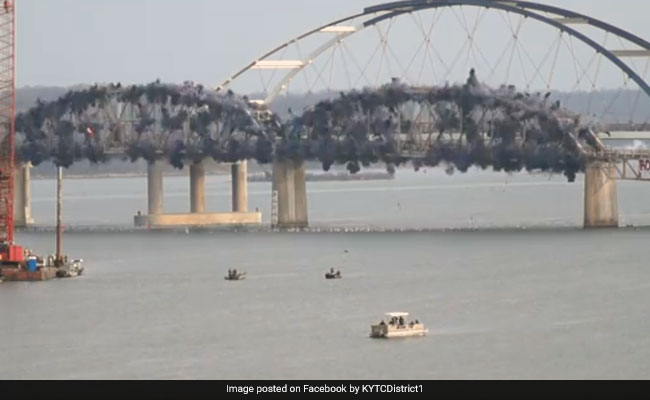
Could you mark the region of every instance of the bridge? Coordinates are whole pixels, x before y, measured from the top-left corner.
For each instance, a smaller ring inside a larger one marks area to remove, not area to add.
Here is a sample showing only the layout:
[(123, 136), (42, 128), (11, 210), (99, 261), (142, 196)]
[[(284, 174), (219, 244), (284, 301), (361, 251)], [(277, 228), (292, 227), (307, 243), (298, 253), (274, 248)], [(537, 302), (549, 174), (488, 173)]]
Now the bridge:
[[(194, 84), (90, 87), (49, 103), (42, 103), (17, 118), (17, 153), (22, 161), (17, 178), (16, 221), (29, 224), (29, 164), (51, 160), (64, 167), (81, 158), (99, 162), (115, 157), (148, 160), (148, 213), (134, 217), (137, 226), (260, 224), (262, 215), (247, 210), (246, 160), (273, 165), (272, 225), (283, 228), (308, 227), (308, 216), (304, 160), (319, 160), (325, 169), (341, 163), (354, 173), (372, 164), (428, 166), (444, 165), (464, 172), (473, 167), (511, 172), (538, 171), (563, 174), (572, 182), (578, 173), (585, 172), (585, 227), (618, 227), (617, 180), (650, 180), (650, 149), (613, 147), (617, 141), (649, 140), (649, 134), (637, 130), (650, 122), (648, 71), (650, 43), (628, 31), (578, 12), (526, 1), (449, 0), (408, 0), (369, 7), (356, 14), (310, 30), (263, 54), (222, 82), (215, 92)], [(232, 164), (233, 212), (206, 213), (203, 159)], [(164, 214), (162, 165), (167, 162), (179, 168), (190, 165), (190, 208), (188, 214)], [(290, 99), (300, 94), (304, 110), (296, 114), (290, 106)], [(492, 45), (503, 51), (483, 50)], [(250, 93), (246, 98), (234, 93)]]

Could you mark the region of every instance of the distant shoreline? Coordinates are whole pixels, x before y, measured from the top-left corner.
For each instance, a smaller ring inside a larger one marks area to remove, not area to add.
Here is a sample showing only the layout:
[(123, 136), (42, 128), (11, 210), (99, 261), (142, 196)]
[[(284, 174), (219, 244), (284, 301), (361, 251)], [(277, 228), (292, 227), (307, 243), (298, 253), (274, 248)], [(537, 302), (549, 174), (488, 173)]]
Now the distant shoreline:
[[(90, 179), (106, 179), (129, 178), (135, 178), (146, 177), (148, 173), (115, 173), (93, 174), (74, 174), (66, 175), (64, 171), (64, 178), (73, 180)], [(52, 180), (57, 178), (53, 175), (39, 175), (31, 174), (31, 180)], [(188, 176), (189, 173), (165, 173), (165, 176), (175, 177), (178, 176)], [(206, 172), (206, 176), (224, 176), (229, 175), (226, 173), (212, 173)]]
[[(79, 225), (71, 224), (64, 227), (65, 234), (122, 234), (126, 233), (135, 234), (212, 234), (216, 233), (235, 234), (242, 233), (281, 234), (428, 234), (458, 234), (524, 232), (528, 234), (550, 232), (586, 232), (582, 226), (566, 224), (550, 225), (530, 225), (469, 227), (431, 227), (411, 228), (368, 226), (361, 225), (357, 226), (316, 225), (306, 228), (284, 229), (276, 229), (267, 224), (256, 226), (233, 226), (145, 228), (134, 227), (129, 225)], [(29, 234), (48, 234), (56, 232), (56, 226), (44, 224), (18, 228), (18, 232)], [(650, 226), (636, 225), (631, 224), (605, 231), (631, 232), (650, 231)]]
[[(346, 172), (330, 172), (322, 173), (306, 172), (306, 182), (334, 182), (338, 181), (342, 182), (351, 181), (362, 181), (385, 180), (394, 180), (396, 176), (387, 172), (369, 171), (364, 172), (360, 172), (353, 174)], [(248, 178), (250, 182), (272, 182), (272, 174), (267, 172), (262, 174), (250, 174)]]
[[(306, 177), (307, 181), (347, 181), (380, 180), (393, 180), (395, 176), (386, 172), (372, 172), (361, 172), (357, 174), (339, 173), (308, 173)], [(126, 173), (77, 174), (64, 174), (64, 178), (71, 180), (94, 179), (142, 178), (147, 176), (147, 173), (142, 172)], [(272, 179), (270, 173), (254, 173), (248, 175), (248, 181), (252, 183), (263, 182), (271, 182)], [(32, 173), (31, 180), (51, 180), (56, 179), (55, 175), (41, 175)], [(166, 172), (164, 176), (175, 177), (179, 177), (188, 176), (189, 172)], [(228, 172), (206, 172), (206, 176), (230, 176)]]

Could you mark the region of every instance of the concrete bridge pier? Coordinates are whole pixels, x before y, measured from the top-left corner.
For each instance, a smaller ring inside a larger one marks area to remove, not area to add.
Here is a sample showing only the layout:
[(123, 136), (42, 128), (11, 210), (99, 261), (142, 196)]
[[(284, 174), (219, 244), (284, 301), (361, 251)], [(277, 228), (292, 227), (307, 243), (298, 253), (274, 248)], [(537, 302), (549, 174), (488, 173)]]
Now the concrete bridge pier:
[(148, 187), (148, 215), (159, 215), (163, 213), (163, 164), (161, 160), (156, 160), (148, 164), (148, 175), (147, 179)]
[(248, 176), (247, 167), (247, 161), (241, 161), (241, 162), (233, 164), (231, 168), (232, 182), (232, 211), (237, 213), (248, 212), (248, 199), (247, 174)]
[(263, 219), (260, 212), (247, 212), (247, 178), (245, 162), (233, 166), (233, 207), (236, 212), (220, 212), (216, 213), (207, 211), (205, 190), (206, 178), (205, 166), (203, 162), (193, 162), (190, 166), (189, 176), (190, 184), (190, 213), (163, 213), (163, 161), (157, 161), (149, 164), (148, 169), (148, 203), (149, 209), (147, 215), (137, 214), (134, 219), (136, 226), (158, 229), (186, 227), (205, 227), (228, 226), (260, 225)]
[(605, 162), (593, 161), (587, 164), (585, 176), (585, 205), (584, 228), (598, 228), (619, 227), (618, 205), (616, 176), (617, 172), (614, 164)]
[(14, 225), (17, 227), (25, 227), (34, 223), (31, 213), (31, 186), (30, 169), (32, 168), (31, 163), (22, 163), (16, 166), (14, 181), (14, 187), (15, 191), (14, 196)]
[(294, 188), (294, 184), (295, 174), (290, 162), (284, 162), (276, 161), (273, 165), (273, 180), (272, 185), (273, 199), (278, 203), (273, 205), (272, 217), (274, 220), (272, 224), (274, 228), (291, 228), (294, 220), (294, 200), (295, 195)]
[(306, 184), (306, 171), (304, 163), (296, 163), (292, 161), (276, 161), (273, 166), (273, 195), (272, 197), (277, 204), (273, 204), (273, 219), (272, 224), (274, 228), (288, 229), (295, 228), (304, 228), (308, 227), (308, 214)]
[(294, 217), (296, 226), (303, 228), (308, 227), (308, 208), (307, 199), (306, 176), (306, 166), (304, 162), (299, 165), (295, 166), (294, 173), (294, 202), (295, 212)]
[(204, 213), (206, 209), (205, 204), (205, 170), (203, 162), (194, 162), (190, 167), (190, 209), (191, 213)]

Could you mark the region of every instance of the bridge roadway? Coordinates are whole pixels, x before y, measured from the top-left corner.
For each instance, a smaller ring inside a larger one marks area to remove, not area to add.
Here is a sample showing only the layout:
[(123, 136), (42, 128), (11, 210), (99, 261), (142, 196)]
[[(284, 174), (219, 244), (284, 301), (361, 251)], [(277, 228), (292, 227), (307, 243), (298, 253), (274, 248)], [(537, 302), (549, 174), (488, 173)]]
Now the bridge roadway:
[[(607, 227), (618, 226), (617, 180), (650, 181), (650, 132), (618, 131), (599, 135), (604, 150), (598, 152), (586, 154), (588, 161), (585, 177), (585, 227)], [(232, 164), (232, 212), (211, 213), (206, 210), (205, 195), (205, 172), (202, 163), (192, 163), (189, 168), (189, 212), (184, 214), (165, 214), (163, 200), (163, 160), (149, 163), (147, 181), (148, 211), (145, 215), (139, 214), (134, 217), (135, 226), (154, 228), (189, 226), (248, 225), (260, 225), (262, 220), (261, 212), (248, 212), (247, 162)], [(274, 162), (273, 169), (272, 202), (272, 224), (279, 228), (304, 228), (308, 226), (307, 192), (304, 165), (291, 162)], [(29, 164), (20, 164), (16, 172), (15, 218), (17, 226), (26, 226), (34, 222), (31, 216), (30, 181)], [(419, 143), (407, 144), (409, 139), (413, 141), (414, 134), (396, 134), (402, 154), (409, 157), (421, 157), (425, 153), (424, 146), (428, 146), (434, 133), (419, 134)], [(125, 151), (115, 148), (108, 152), (108, 158), (126, 159)], [(447, 140), (460, 140), (462, 135), (458, 134), (446, 135)], [(629, 147), (629, 141), (640, 141), (641, 146)], [(615, 147), (619, 141), (625, 141), (626, 147)]]

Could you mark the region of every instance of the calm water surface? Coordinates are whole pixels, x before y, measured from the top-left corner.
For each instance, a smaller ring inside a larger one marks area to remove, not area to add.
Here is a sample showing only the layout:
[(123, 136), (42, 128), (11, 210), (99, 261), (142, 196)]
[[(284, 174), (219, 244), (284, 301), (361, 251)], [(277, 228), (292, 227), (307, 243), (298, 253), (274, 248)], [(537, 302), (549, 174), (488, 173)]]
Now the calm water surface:
[[(146, 210), (145, 179), (66, 180), (66, 222), (72, 226), (104, 226), (100, 233), (68, 233), (64, 242), (68, 254), (86, 259), (87, 275), (79, 279), (38, 283), (4, 283), (0, 287), (0, 374), (6, 379), (50, 378), (55, 379), (142, 379), (423, 378), (650, 378), (650, 269), (644, 253), (650, 238), (650, 230), (636, 228), (582, 232), (582, 183), (569, 184), (559, 177), (474, 173), (449, 177), (436, 169), (421, 174), (401, 172), (397, 181), (309, 183), (310, 222), (317, 227), (351, 226), (431, 229), (416, 233), (319, 233), (215, 232), (165, 233), (126, 231), (136, 210)], [(428, 338), (387, 341), (368, 339), (369, 327), (389, 311), (409, 311), (431, 329)], [(650, 206), (646, 200), (650, 185), (627, 183), (619, 185), (622, 225), (650, 226)], [(54, 181), (34, 181), (32, 210), (38, 224), (53, 224)], [(184, 212), (188, 207), (187, 178), (166, 178), (165, 210)], [(230, 202), (227, 177), (208, 178), (208, 203), (211, 210), (228, 210)], [(51, 233), (23, 232), (18, 240), (41, 253), (52, 251), (55, 242)], [(250, 184), (250, 207), (260, 209), (268, 222), (270, 184)], [(229, 267), (247, 270), (249, 280), (229, 283), (222, 278)], [(332, 266), (342, 269), (344, 280), (326, 282), (322, 274)], [(447, 228), (482, 228), (456, 231)]]

